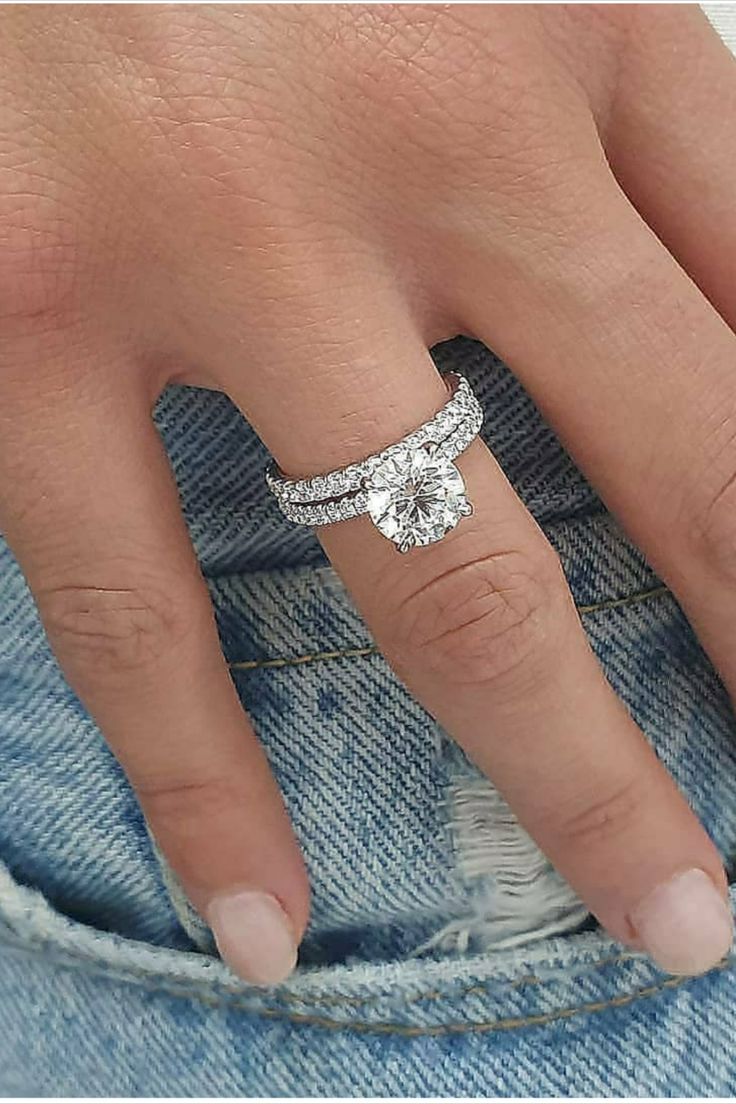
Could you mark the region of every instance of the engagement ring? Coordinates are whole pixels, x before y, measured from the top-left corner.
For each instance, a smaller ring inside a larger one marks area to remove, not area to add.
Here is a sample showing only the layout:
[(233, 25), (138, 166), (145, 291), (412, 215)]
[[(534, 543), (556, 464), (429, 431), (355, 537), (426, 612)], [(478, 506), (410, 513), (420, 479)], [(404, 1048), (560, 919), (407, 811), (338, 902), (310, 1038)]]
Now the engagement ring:
[(286, 517), (297, 523), (312, 526), (327, 525), (368, 513), (378, 530), (402, 552), (439, 541), (465, 517), (472, 513), (472, 505), (466, 495), (464, 480), (454, 461), (479, 433), (483, 419), (482, 409), (467, 380), (456, 373), (449, 373), (445, 378), (451, 393), (444, 407), (428, 421), (396, 443), (358, 462), (322, 475), (296, 480), (289, 479), (273, 464), (266, 473), (266, 481)]

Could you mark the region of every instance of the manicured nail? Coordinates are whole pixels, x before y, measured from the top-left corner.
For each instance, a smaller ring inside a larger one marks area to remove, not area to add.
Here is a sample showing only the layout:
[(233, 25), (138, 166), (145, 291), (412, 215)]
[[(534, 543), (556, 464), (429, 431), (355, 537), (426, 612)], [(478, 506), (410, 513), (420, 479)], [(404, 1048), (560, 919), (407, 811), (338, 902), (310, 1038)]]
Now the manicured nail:
[(297, 962), (297, 944), (289, 918), (277, 900), (272, 896), (261, 892), (248, 890), (215, 897), (208, 906), (206, 918), (213, 931), (220, 954), (234, 972), (252, 984), (266, 986), (274, 985), (286, 979), (292, 971)]
[(675, 875), (671, 880), (656, 887), (629, 915), (646, 951), (662, 969), (674, 974), (700, 974), (715, 966), (730, 949), (733, 936), (733, 923), (730, 909), (706, 872), (700, 869), (693, 868)]

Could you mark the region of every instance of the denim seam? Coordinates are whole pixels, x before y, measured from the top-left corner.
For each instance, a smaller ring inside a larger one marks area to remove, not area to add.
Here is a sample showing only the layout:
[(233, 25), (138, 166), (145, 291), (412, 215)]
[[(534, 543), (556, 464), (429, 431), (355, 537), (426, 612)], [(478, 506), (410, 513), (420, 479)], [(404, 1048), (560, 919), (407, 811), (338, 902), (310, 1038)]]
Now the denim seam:
[(301, 665), (313, 662), (344, 658), (361, 658), (378, 655), (378, 648), (374, 645), (314, 653), (291, 657), (279, 657), (266, 660), (242, 661), (229, 663), (230, 668), (236, 670), (246, 670), (276, 668)]
[[(603, 1011), (608, 1008), (625, 1006), (637, 1000), (648, 999), (668, 989), (674, 989), (699, 979), (689, 976), (668, 977), (662, 982), (608, 999), (523, 1017), (513, 1017), (491, 1021), (464, 1020), (430, 1025), (402, 1024), (401, 1023), (340, 1020), (327, 1017), (254, 1006), (251, 1001), (215, 991), (205, 992), (195, 988), (156, 982), (149, 976), (136, 982), (132, 980), (133, 971), (127, 971), (127, 978), (97, 965), (93, 972), (106, 979), (135, 985), (147, 992), (166, 994), (175, 998), (193, 1000), (213, 1008), (224, 1007), (236, 1009), (261, 1018), (360, 1034), (395, 1035), (405, 1037), (421, 1037), (510, 1031), (532, 1026), (542, 1026), (578, 1015)], [(732, 968), (735, 960), (730, 957), (707, 973), (724, 972)], [(59, 961), (58, 965), (75, 967), (73, 963)]]
[[(578, 1015), (603, 1011), (608, 1008), (625, 1006), (636, 1001), (650, 998), (668, 989), (678, 988), (694, 979), (690, 976), (669, 978), (658, 984), (600, 1002), (595, 1002), (525, 1017), (516, 1017), (491, 1021), (461, 1021), (432, 1025), (414, 1025), (385, 1022), (340, 1021), (326, 1017), (285, 1012), (275, 1009), (261, 1009), (253, 1013), (265, 1018), (361, 1034), (395, 1035), (409, 1038), (416, 1037), (441, 1036), (517, 1030), (532, 1026), (544, 1026), (559, 1020), (571, 1018)], [(245, 1001), (227, 1001), (228, 1006), (247, 1010), (249, 1005)], [(713, 968), (723, 972), (729, 968), (730, 962)], [(207, 998), (200, 994), (192, 994), (195, 998), (208, 1002)], [(212, 1000), (211, 1004), (215, 1007), (224, 1002)], [(173, 995), (189, 996), (182, 991)]]
[[(549, 985), (571, 979), (563, 974), (560, 978), (541, 978), (534, 975), (526, 975), (505, 983), (493, 978), (484, 985), (477, 984), (455, 991), (432, 990), (396, 1001), (402, 1008), (425, 1001), (445, 1000), (450, 1001), (470, 996), (490, 996), (503, 986), (500, 993), (527, 985)], [(372, 997), (339, 997), (301, 996), (286, 993), (277, 997), (281, 1004), (304, 1004), (330, 1006), (366, 1007), (387, 1000), (395, 1000), (394, 995), (379, 994)], [(101, 963), (94, 961), (89, 963), (91, 972), (113, 979), (127, 981), (148, 988), (158, 988), (150, 979), (157, 978), (165, 983), (159, 987), (171, 992), (185, 992), (183, 988), (165, 984), (167, 975), (157, 974), (128, 965), (122, 974), (108, 969)], [(275, 1009), (259, 1009), (238, 999), (237, 991), (220, 987), (214, 982), (203, 981), (201, 985), (185, 990), (189, 994), (216, 1003), (226, 1003), (249, 1008), (254, 1012), (277, 1013)], [(628, 952), (599, 959), (576, 972), (575, 978), (587, 977), (594, 971), (609, 965), (642, 960), (646, 957), (640, 952)], [(48, 946), (43, 940), (19, 939), (5, 942), (23, 952), (44, 951)], [(54, 957), (54, 961), (60, 966), (73, 969), (84, 969), (84, 961), (68, 951)], [(714, 969), (725, 969), (736, 965), (736, 955), (727, 955)], [(686, 977), (675, 977), (675, 981), (690, 980)]]
[[(480, 996), (499, 994), (528, 985), (547, 985), (569, 980), (569, 976), (563, 973), (558, 977), (539, 977), (533, 974), (510, 980), (491, 978), (484, 984), (476, 984), (454, 991), (431, 990), (403, 999), (399, 1002), (402, 1006), (441, 999), (451, 1000), (475, 995)], [(384, 993), (368, 997), (313, 996), (284, 993), (277, 997), (282, 1004), (304, 1004), (334, 1006), (365, 1007), (395, 998)], [(575, 977), (586, 977), (605, 966), (642, 960), (647, 956), (634, 951), (608, 956), (584, 965), (576, 972)], [(28, 953), (52, 951), (58, 949), (52, 944), (15, 932), (10, 940), (0, 937), (0, 942)], [(123, 976), (143, 984), (153, 976), (164, 980), (167, 975), (126, 965)], [(87, 960), (68, 950), (54, 957), (57, 964), (75, 969), (83, 969)], [(202, 980), (200, 988), (226, 1000), (237, 996), (237, 990), (223, 988), (216, 983)], [(92, 971), (111, 977), (120, 977), (115, 971), (109, 971), (98, 960), (89, 962)]]
[[(230, 669), (244, 671), (260, 669), (273, 669), (344, 658), (364, 658), (381, 655), (375, 644), (366, 646), (317, 652), (294, 656), (276, 657), (264, 660), (249, 660), (229, 662)], [(605, 600), (594, 604), (576, 606), (578, 613), (584, 616), (611, 609), (616, 609), (670, 594), (669, 588), (663, 585), (627, 596)]]
[[(491, 993), (496, 986), (505, 991), (529, 985), (543, 985), (558, 979), (542, 978), (533, 975), (527, 975), (504, 983), (498, 980), (492, 981), (485, 985), (477, 984), (458, 990), (455, 994), (438, 990), (433, 990), (415, 995), (402, 1001), (402, 1005), (460, 997), (475, 996), (485, 996)], [(354, 1007), (364, 1007), (381, 1002), (386, 999), (385, 995), (358, 998), (342, 997), (301, 997), (290, 993), (280, 998), (284, 1004), (320, 1004), (324, 1006), (343, 1005)], [(609, 956), (587, 965), (577, 976), (587, 976), (595, 970), (601, 969), (605, 966), (639, 959), (644, 957), (635, 953), (625, 953), (619, 955)]]

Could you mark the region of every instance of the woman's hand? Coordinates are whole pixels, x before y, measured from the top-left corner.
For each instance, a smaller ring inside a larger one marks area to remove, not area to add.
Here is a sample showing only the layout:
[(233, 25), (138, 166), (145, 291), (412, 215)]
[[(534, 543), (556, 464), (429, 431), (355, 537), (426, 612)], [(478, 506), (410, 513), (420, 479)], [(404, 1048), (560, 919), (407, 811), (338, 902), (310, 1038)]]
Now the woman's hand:
[[(736, 693), (736, 341), (736, 66), (696, 8), (650, 6), (26, 6), (3, 9), (0, 41), (0, 520), (29, 580), (57, 658), (129, 775), (160, 844), (234, 970), (255, 983), (276, 982), (290, 971), (308, 914), (308, 880), (276, 786), (229, 678), (207, 598), (150, 411), (170, 380), (220, 388), (236, 402), (288, 474), (308, 475), (343, 465), (400, 438), (436, 411), (446, 395), (427, 348), (459, 332), (480, 337), (510, 364), (611, 508), (677, 596), (731, 692)], [(717, 850), (597, 666), (577, 616), (557, 558), (484, 446), (476, 441), (458, 461), (476, 511), (439, 543), (399, 556), (365, 516), (327, 528), (319, 535), (388, 660), (420, 701), (493, 779), (529, 832), (614, 937), (643, 948), (672, 972), (701, 972), (720, 959), (732, 940), (725, 877)]]

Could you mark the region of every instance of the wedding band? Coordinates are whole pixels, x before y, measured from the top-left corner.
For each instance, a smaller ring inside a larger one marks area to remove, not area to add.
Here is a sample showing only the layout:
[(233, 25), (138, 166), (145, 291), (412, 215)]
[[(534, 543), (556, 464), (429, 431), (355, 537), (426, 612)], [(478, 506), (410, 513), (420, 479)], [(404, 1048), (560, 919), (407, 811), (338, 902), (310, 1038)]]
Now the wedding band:
[(324, 474), (305, 479), (291, 480), (273, 463), (266, 473), (266, 481), (285, 516), (296, 523), (312, 526), (332, 524), (368, 513), (376, 528), (402, 552), (440, 540), (464, 518), (472, 513), (472, 505), (467, 497), (463, 477), (453, 462), (479, 433), (483, 420), (483, 411), (467, 380), (455, 372), (444, 377), (450, 388), (450, 396), (442, 409), (429, 420), (397, 442), (363, 460)]

